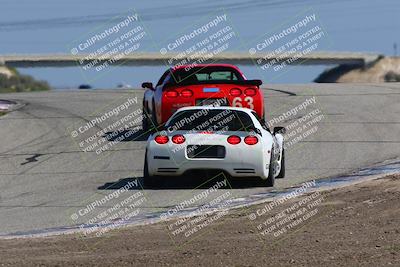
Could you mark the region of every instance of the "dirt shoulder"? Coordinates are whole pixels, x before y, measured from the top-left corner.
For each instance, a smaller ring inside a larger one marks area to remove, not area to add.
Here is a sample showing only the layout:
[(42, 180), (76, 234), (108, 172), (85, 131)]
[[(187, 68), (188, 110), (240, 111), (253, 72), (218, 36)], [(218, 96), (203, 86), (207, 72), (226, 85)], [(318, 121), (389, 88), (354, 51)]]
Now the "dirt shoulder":
[[(109, 232), (100, 237), (83, 237), (79, 234), (32, 239), (0, 240), (0, 265), (41, 265), (78, 266), (105, 265), (109, 266), (182, 265), (223, 266), (227, 265), (246, 266), (373, 266), (400, 266), (400, 176), (389, 176), (381, 179), (321, 193), (316, 193), (289, 200), (273, 207), (264, 204), (245, 209), (232, 211), (203, 229), (203, 233), (191, 241), (172, 238), (167, 224), (161, 223), (148, 226), (130, 227)], [(249, 214), (262, 214), (268, 207), (272, 209), (253, 220), (249, 220)], [(291, 219), (283, 224), (282, 217)], [(300, 213), (303, 208), (307, 208), (308, 213)], [(286, 211), (286, 217), (281, 215)], [(299, 215), (294, 217), (289, 214)]]

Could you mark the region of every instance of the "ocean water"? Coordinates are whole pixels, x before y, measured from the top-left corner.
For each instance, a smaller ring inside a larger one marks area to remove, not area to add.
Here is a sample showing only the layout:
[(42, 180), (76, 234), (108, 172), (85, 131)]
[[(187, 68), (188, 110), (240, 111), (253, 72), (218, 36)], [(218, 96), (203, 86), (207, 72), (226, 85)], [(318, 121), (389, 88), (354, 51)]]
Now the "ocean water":
[[(226, 51), (245, 51), (269, 37), (291, 27), (307, 16), (315, 15), (317, 19), (304, 29), (317, 26), (324, 30), (324, 36), (319, 40), (315, 51), (353, 51), (377, 53), (389, 55), (394, 54), (394, 43), (400, 43), (400, 21), (397, 16), (400, 12), (400, 2), (396, 0), (378, 1), (355, 0), (337, 1), (326, 0), (322, 1), (308, 0), (288, 1), (284, 0), (204, 1), (134, 1), (121, 0), (116, 2), (103, 0), (69, 1), (39, 0), (35, 1), (25, 0), (0, 0), (0, 54), (38, 54), (71, 53), (71, 48), (113, 25), (128, 14), (138, 14), (140, 23), (146, 33), (146, 38), (140, 41), (140, 52), (157, 52), (184, 34), (190, 33), (209, 22), (217, 16), (225, 14), (228, 18), (225, 24), (221, 23), (216, 29), (221, 29), (227, 25), (235, 31), (235, 38), (229, 39), (229, 46)], [(82, 70), (82, 66), (63, 68), (21, 68), (19, 71), (47, 81), (55, 88), (73, 88), (87, 83), (97, 88), (113, 88), (121, 83), (137, 87), (144, 81), (156, 81), (168, 66), (118, 67), (109, 67), (103, 73), (90, 73)], [(329, 66), (291, 66), (282, 71), (262, 70), (255, 65), (239, 66), (248, 78), (259, 78), (268, 83), (299, 83), (310, 82), (320, 73)], [(183, 51), (201, 39), (195, 38), (173, 50), (175, 52)], [(285, 43), (285, 38), (276, 42), (277, 46)]]

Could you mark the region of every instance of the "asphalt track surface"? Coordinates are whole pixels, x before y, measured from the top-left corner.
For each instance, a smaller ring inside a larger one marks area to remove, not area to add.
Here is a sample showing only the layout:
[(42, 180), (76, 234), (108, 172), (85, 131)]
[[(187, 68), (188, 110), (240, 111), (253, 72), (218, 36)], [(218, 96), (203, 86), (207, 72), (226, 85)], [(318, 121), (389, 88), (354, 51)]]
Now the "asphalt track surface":
[[(137, 99), (137, 103), (130, 106), (128, 111), (141, 110), (142, 90), (66, 90), (34, 93), (2, 94), (0, 98), (25, 103), (23, 107), (0, 118), (0, 236), (49, 228), (63, 227), (86, 223), (103, 211), (115, 206), (115, 203), (138, 192), (145, 194), (145, 200), (138, 205), (141, 215), (164, 211), (206, 189), (208, 185), (197, 188), (205, 179), (188, 176), (176, 179), (159, 188), (146, 188), (142, 192), (140, 184), (121, 194), (119, 199), (113, 199), (84, 215), (72, 217), (97, 199), (101, 199), (131, 182), (142, 179), (146, 134), (135, 128), (137, 132), (120, 142), (116, 142), (102, 153), (83, 152), (78, 142), (86, 140), (90, 134), (72, 138), (71, 133), (92, 119), (131, 99)], [(228, 189), (220, 189), (218, 194), (229, 192), (236, 198), (245, 198), (249, 196), (299, 184), (305, 181), (348, 173), (359, 168), (399, 156), (400, 148), (400, 84), (311, 84), (289, 85), (267, 85), (264, 91), (268, 119), (277, 117), (315, 96), (315, 103), (279, 124), (286, 126), (306, 116), (310, 111), (318, 109), (323, 118), (315, 124), (318, 130), (294, 143), (286, 150), (286, 178), (277, 180), (276, 188), (264, 188), (253, 183), (233, 181)], [(122, 113), (94, 126), (90, 131), (95, 134), (125, 115)], [(205, 199), (193, 205), (204, 204)]]

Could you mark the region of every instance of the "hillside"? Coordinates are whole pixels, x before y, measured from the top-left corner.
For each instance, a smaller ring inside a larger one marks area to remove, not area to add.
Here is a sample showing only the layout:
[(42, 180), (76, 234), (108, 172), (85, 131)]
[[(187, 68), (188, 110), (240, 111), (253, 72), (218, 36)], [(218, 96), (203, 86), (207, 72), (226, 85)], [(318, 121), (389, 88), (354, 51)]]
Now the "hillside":
[(0, 93), (19, 92), (41, 91), (50, 90), (49, 84), (45, 81), (41, 81), (35, 80), (32, 76), (28, 75), (24, 75), (20, 74), (17, 70), (4, 66), (0, 66)]
[(341, 65), (327, 70), (318, 76), (314, 81), (318, 83), (350, 83), (354, 82), (367, 83), (392, 82), (400, 82), (400, 57), (383, 57), (368, 66), (364, 67), (355, 66), (349, 65)]

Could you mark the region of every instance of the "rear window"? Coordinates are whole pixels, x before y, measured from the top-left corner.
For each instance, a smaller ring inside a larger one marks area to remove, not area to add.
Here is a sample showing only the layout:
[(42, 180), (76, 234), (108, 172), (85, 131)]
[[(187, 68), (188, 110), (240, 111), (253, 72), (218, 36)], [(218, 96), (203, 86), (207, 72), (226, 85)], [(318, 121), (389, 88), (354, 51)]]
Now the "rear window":
[(254, 125), (250, 116), (245, 112), (226, 109), (227, 110), (219, 109), (194, 109), (190, 110), (182, 111), (173, 116), (170, 122), (166, 125), (166, 129), (169, 131), (185, 130), (192, 131), (250, 131), (254, 129)]
[(212, 81), (240, 81), (245, 80), (238, 71), (232, 68), (226, 67), (194, 67), (187, 70), (184, 68), (178, 69), (172, 73), (177, 83), (181, 82), (190, 83)]

